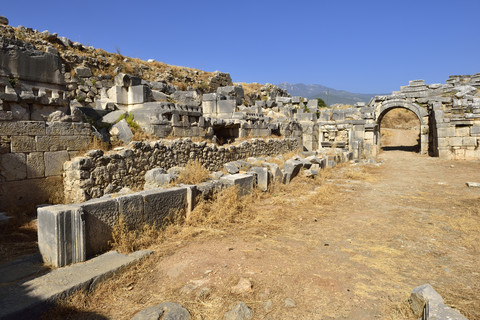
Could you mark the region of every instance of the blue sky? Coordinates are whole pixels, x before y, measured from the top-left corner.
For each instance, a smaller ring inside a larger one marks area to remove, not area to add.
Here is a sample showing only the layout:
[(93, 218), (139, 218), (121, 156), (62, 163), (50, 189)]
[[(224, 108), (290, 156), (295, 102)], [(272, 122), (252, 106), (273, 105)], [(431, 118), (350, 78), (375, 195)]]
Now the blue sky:
[(22, 1), (4, 1), (0, 8), (0, 14), (8, 18), (12, 26), (21, 25), (42, 31), (48, 30), (76, 41), (112, 52), (118, 48), (123, 55), (212, 71), (218, 70), (230, 73), (234, 82), (277, 83), (281, 82), (318, 84), (359, 93), (388, 93), (415, 79), (424, 79), (428, 83), (443, 83), (451, 74), (472, 74), (480, 72), (480, 0), (435, 0), (371, 1), (367, 0), (305, 1), (301, 0), (187, 1), (160, 0), (156, 1), (90, 1), (37, 1)]

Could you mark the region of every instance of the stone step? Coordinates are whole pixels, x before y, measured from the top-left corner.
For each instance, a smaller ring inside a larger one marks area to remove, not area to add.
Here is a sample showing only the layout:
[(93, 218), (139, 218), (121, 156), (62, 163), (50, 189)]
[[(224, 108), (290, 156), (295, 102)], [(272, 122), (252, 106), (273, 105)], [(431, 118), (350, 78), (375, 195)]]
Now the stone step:
[(115, 251), (111, 251), (86, 262), (76, 264), (62, 268), (55, 269), (48, 273), (37, 278), (15, 284), (10, 286), (0, 287), (0, 319), (35, 319), (40, 317), (41, 313), (54, 304), (57, 300), (66, 298), (79, 290), (90, 290), (102, 281), (113, 275), (121, 269), (151, 254), (153, 251), (138, 251), (127, 255), (121, 254)]

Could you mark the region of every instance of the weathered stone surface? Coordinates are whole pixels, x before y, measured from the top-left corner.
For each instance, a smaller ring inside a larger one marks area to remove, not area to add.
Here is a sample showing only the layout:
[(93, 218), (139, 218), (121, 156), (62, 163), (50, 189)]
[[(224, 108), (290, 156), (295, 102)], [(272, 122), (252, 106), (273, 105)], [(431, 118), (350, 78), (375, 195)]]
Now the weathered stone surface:
[(160, 189), (153, 189), (139, 193), (143, 196), (144, 202), (144, 223), (152, 225), (161, 225), (166, 222), (166, 219), (172, 218), (174, 215), (179, 214), (179, 210), (185, 209), (186, 204), (187, 188), (183, 187), (179, 187), (175, 188), (171, 188), (162, 190)]
[(191, 317), (187, 309), (179, 304), (170, 302), (165, 302), (158, 305), (150, 307), (141, 311), (134, 316), (131, 320), (156, 320), (160, 319), (169, 320), (189, 320)]
[(82, 66), (83, 67), (79, 67), (75, 68), (75, 72), (78, 77), (83, 78), (87, 78), (92, 76), (92, 73), (90, 68)]
[(174, 179), (174, 175), (172, 174), (167, 173), (164, 169), (160, 168), (156, 168), (149, 170), (145, 175), (145, 181), (144, 188), (145, 190), (157, 188), (162, 188), (166, 186)]
[(120, 140), (126, 143), (127, 143), (131, 140), (133, 136), (133, 131), (129, 128), (128, 124), (125, 119), (122, 119), (122, 120), (116, 123), (110, 130), (110, 134), (117, 137)]
[(61, 267), (73, 263), (84, 261), (86, 260), (85, 251), (85, 226), (83, 213), (79, 206), (73, 205), (59, 205), (55, 206), (41, 207), (37, 209), (38, 225), (38, 245), (44, 262), (55, 267)]
[(194, 106), (200, 106), (202, 101), (201, 100), (201, 96), (195, 91), (175, 91), (171, 96), (173, 100), (174, 100), (178, 103), (183, 105)]
[(45, 168), (45, 176), (51, 176), (60, 175), (62, 174), (63, 166), (65, 162), (69, 161), (69, 155), (67, 151), (57, 151), (55, 152), (45, 152), (44, 154)]
[(433, 288), (430, 284), (425, 284), (413, 289), (409, 299), (410, 305), (413, 312), (416, 317), (421, 317), (422, 315), (425, 319), (434, 320), (441, 320), (445, 319), (458, 320), (466, 320), (466, 318), (456, 311), (445, 305), (443, 299)]
[(297, 160), (290, 159), (285, 162), (282, 172), (283, 174), (283, 183), (286, 184), (290, 183), (291, 180), (299, 173), (301, 168), (303, 167), (303, 163), (302, 162)]
[(85, 215), (86, 254), (87, 258), (106, 251), (108, 247), (108, 241), (110, 241), (112, 236), (112, 228), (119, 222), (119, 211), (117, 199), (99, 198), (101, 199), (95, 199), (79, 204)]
[(233, 309), (224, 314), (223, 320), (247, 320), (252, 318), (253, 316), (253, 311), (243, 302), (238, 302)]
[(238, 174), (227, 175), (222, 177), (220, 180), (224, 185), (229, 186), (238, 186), (240, 195), (244, 195), (250, 193), (253, 188), (253, 178), (254, 178), (252, 174), (242, 174), (238, 173)]
[(29, 179), (36, 178), (40, 178), (45, 176), (45, 170), (44, 153), (42, 152), (32, 152), (27, 154), (27, 178)]
[(127, 194), (122, 196), (116, 197), (118, 204), (119, 214), (123, 217), (124, 221), (129, 228), (141, 228), (144, 224), (144, 209), (143, 196), (137, 193), (132, 194)]
[(225, 163), (223, 167), (227, 172), (227, 173), (231, 174), (235, 174), (239, 172), (239, 168), (233, 163), (235, 162), (227, 162), (229, 163)]
[(11, 148), (12, 152), (16, 153), (21, 152), (32, 152), (36, 151), (36, 145), (34, 137), (30, 136), (12, 136), (11, 141)]
[(12, 122), (0, 122), (0, 135), (12, 135), (10, 136), (16, 135), (20, 136), (21, 135), (29, 135), (34, 136), (41, 135), (45, 135), (46, 130), (45, 129), (45, 122), (41, 121), (16, 121)]
[[(119, 270), (151, 254), (151, 251), (139, 251), (129, 255), (125, 255), (112, 251), (90, 260), (84, 263), (78, 263), (68, 267), (55, 269), (45, 275), (39, 277), (13, 286), (4, 286), (0, 288), (0, 318), (5, 319), (39, 319), (44, 311), (59, 300), (67, 297), (79, 290), (93, 290), (97, 284), (113, 275)], [(25, 288), (28, 288), (28, 295), (25, 294)]]
[(23, 153), (7, 153), (0, 155), (0, 179), (2, 175), (7, 181), (20, 180), (25, 179), (27, 176), (26, 155)]
[(270, 182), (270, 176), (269, 172), (267, 168), (259, 167), (251, 167), (250, 172), (254, 174), (256, 178), (256, 182), (257, 188), (258, 188), (265, 193), (268, 189)]

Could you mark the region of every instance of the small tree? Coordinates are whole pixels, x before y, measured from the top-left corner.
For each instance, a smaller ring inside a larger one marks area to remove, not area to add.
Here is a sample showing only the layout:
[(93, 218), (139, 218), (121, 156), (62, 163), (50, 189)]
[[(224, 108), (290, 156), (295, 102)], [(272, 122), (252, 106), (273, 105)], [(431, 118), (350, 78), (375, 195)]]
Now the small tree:
[(327, 107), (327, 106), (324, 100), (320, 98), (316, 98), (318, 99), (318, 106), (319, 108), (323, 108)]

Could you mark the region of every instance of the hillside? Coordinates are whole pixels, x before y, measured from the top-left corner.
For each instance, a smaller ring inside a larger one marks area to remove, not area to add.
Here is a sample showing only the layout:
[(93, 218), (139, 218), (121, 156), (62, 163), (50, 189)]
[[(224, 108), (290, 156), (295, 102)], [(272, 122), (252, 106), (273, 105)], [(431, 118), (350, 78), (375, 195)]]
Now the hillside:
[[(352, 105), (357, 102), (364, 102), (368, 103), (372, 97), (378, 95), (382, 95), (378, 93), (374, 94), (368, 94), (354, 93), (342, 90), (338, 90), (321, 85), (317, 84), (307, 84), (299, 83), (293, 84), (285, 82), (277, 85), (279, 87), (286, 90), (292, 96), (300, 96), (308, 98), (320, 98), (324, 100), (328, 105), (339, 104), (347, 104)], [(328, 97), (326, 96), (328, 91)]]

